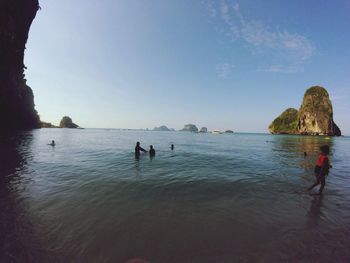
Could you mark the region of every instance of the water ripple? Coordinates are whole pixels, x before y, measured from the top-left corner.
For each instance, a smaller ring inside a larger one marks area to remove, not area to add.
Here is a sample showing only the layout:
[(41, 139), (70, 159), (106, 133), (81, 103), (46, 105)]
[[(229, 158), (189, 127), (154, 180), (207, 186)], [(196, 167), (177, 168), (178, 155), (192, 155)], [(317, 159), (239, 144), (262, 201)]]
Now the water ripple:
[[(83, 130), (44, 129), (13, 135), (0, 135), (1, 174), (0, 179), (1, 241), (7, 244), (0, 251), (0, 260), (31, 262), (124, 262), (132, 258), (139, 257), (155, 262), (345, 262), (350, 260), (350, 203), (348, 178), (350, 150), (350, 139), (345, 137), (327, 139), (322, 137), (278, 136), (247, 134), (221, 135), (162, 132), (127, 131), (89, 129)], [(330, 158), (333, 166), (323, 196), (310, 196), (305, 189), (314, 182), (313, 167), (321, 144), (328, 144), (332, 151)], [(146, 153), (138, 160), (134, 159), (133, 148), (136, 141), (140, 141), (145, 148), (152, 143), (158, 153), (153, 160)], [(52, 138), (57, 142), (56, 147), (47, 146)], [(176, 145), (173, 152), (169, 147), (172, 142)]]

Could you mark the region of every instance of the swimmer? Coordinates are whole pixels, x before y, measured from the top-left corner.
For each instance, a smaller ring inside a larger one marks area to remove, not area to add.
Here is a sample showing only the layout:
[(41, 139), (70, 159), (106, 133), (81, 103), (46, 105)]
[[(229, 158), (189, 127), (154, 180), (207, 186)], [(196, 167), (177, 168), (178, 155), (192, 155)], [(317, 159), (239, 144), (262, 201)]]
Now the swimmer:
[(154, 157), (156, 153), (154, 147), (153, 149), (153, 145), (150, 145), (150, 148), (149, 153), (150, 157)]

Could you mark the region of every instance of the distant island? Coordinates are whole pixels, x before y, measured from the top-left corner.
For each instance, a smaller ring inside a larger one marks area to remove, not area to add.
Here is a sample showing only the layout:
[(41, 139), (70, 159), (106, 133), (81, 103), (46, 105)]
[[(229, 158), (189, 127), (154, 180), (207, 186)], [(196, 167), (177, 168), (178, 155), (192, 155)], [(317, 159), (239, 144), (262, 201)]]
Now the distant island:
[(49, 122), (46, 122), (40, 121), (40, 127), (43, 128), (58, 128), (60, 127), (56, 126)]
[[(192, 124), (186, 124), (183, 129), (179, 130), (182, 131), (187, 131), (197, 133), (207, 133), (211, 131), (208, 131), (207, 127), (201, 127), (201, 128), (199, 131), (196, 125)], [(210, 133), (214, 134), (218, 134), (229, 133), (235, 133), (231, 130), (225, 130), (225, 132), (219, 131), (220, 130), (215, 130)]]
[(75, 128), (84, 129), (78, 126), (80, 125), (75, 124), (69, 116), (64, 116), (61, 120), (59, 126), (56, 126), (49, 122), (46, 122), (40, 121), (40, 127), (43, 128)]
[(288, 108), (271, 123), (268, 129), (271, 134), (287, 134), (312, 135), (341, 136), (341, 131), (335, 123), (333, 119), (333, 108), (327, 91), (325, 88), (318, 86), (314, 86), (305, 91), (302, 104), (299, 111), (293, 108)]
[(168, 128), (167, 126), (163, 125), (159, 127), (156, 127), (152, 130), (155, 131), (174, 131), (174, 129), (172, 128)]
[(62, 128), (79, 128), (79, 126), (77, 124), (73, 123), (72, 119), (70, 117), (66, 116), (64, 116), (60, 122), (59, 127)]
[(198, 127), (197, 129), (196, 125), (192, 124), (188, 124), (184, 125), (184, 128), (179, 131), (187, 131), (194, 132), (198, 132)]

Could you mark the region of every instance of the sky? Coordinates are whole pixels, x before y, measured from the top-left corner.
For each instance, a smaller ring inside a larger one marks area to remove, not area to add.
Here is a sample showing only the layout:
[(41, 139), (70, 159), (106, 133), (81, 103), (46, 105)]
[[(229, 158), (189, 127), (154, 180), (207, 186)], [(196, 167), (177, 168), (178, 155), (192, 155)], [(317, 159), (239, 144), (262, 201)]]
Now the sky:
[(163, 125), (180, 130), (186, 123), (193, 123), (199, 128), (204, 126), (211, 130), (233, 130), (237, 132), (266, 132), (271, 121), (290, 106), (299, 109), (305, 90), (314, 85), (324, 86), (328, 91), (333, 104), (334, 119), (344, 134), (350, 134), (350, 0), (297, 0), (291, 1), (269, 0), (248, 0), (240, 1), (218, 0), (67, 0), (41, 0), (41, 8), (32, 24), (25, 54), (26, 75), (27, 83), (34, 90), (36, 108), (43, 120), (57, 125), (63, 116), (68, 115), (79, 125), (86, 128), (152, 128)]

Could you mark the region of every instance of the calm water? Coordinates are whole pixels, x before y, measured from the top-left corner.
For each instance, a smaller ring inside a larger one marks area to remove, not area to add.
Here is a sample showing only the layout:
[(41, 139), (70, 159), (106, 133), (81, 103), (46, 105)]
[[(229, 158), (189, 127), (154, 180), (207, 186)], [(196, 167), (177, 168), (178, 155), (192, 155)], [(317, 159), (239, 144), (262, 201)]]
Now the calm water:
[[(42, 129), (10, 136), (0, 135), (0, 262), (124, 262), (137, 256), (153, 263), (164, 262), (313, 262), (350, 262), (350, 256), (350, 137), (333, 138), (244, 134), (194, 134), (182, 132), (149, 132), (143, 131)], [(305, 189), (314, 182), (313, 169), (319, 145), (329, 144), (332, 151), (331, 157), (332, 167), (323, 196), (310, 196)], [(152, 143), (158, 152), (152, 161), (146, 154), (138, 161), (134, 159), (133, 148), (138, 139), (146, 149)], [(56, 148), (46, 145), (53, 139), (57, 142)], [(172, 142), (175, 146), (175, 151), (169, 150)], [(304, 151), (308, 153), (307, 157), (302, 156)]]

